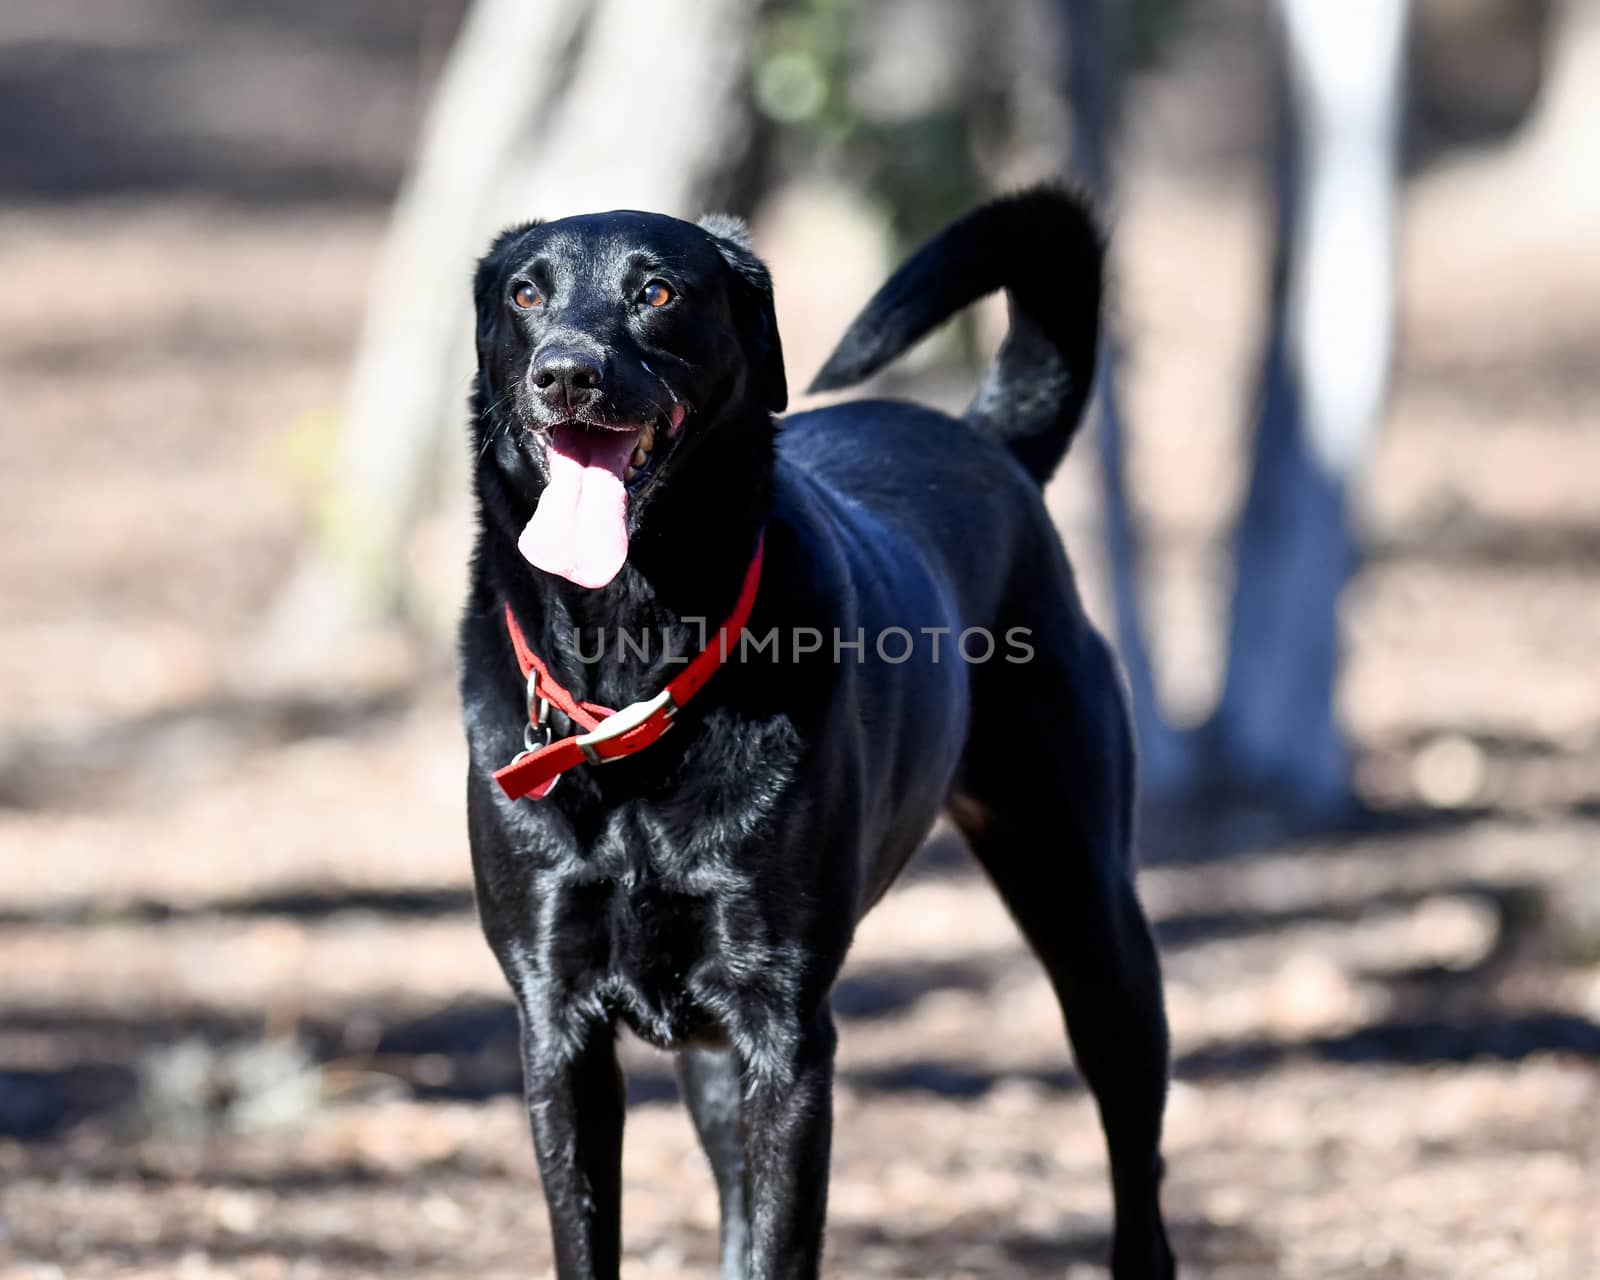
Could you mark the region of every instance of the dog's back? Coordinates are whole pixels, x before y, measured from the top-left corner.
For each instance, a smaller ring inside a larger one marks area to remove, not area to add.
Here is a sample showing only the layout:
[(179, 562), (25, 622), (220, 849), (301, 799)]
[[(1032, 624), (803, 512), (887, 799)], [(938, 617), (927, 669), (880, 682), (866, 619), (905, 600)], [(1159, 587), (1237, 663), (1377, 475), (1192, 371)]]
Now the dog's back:
[[(1083, 414), (1095, 373), (1102, 287), (1102, 242), (1085, 202), (1047, 186), (995, 201), (952, 224), (909, 258), (868, 302), (811, 385), (815, 392), (842, 388), (872, 375), (961, 308), (997, 288), (1006, 291), (1012, 325), (976, 396), (960, 420), (902, 400), (861, 400), (789, 417), (779, 438), (779, 470), (798, 473), (790, 482), (819, 490), (882, 542), (894, 541), (902, 558), (938, 577), (956, 627), (994, 629), (1009, 621), (1071, 626), (1082, 620), (1069, 568), (1041, 498), (1041, 486), (1065, 455)], [(921, 618), (912, 601), (895, 601), (894, 618), (868, 620), (911, 627), (952, 622), (951, 618)]]
[[(1042, 500), (1041, 485), (1068, 449), (1093, 380), (1100, 305), (1101, 245), (1085, 205), (1060, 192), (1043, 188), (985, 206), (940, 234), (897, 271), (857, 318), (813, 386), (828, 390), (872, 374), (957, 309), (999, 287), (1007, 291), (1013, 325), (973, 403), (961, 420), (905, 401), (861, 399), (786, 418), (778, 439), (774, 520), (800, 527), (814, 575), (830, 582), (819, 627), (845, 639), (864, 633), (877, 674), (837, 700), (875, 730), (859, 750), (874, 752), (882, 769), (862, 773), (883, 790), (865, 805), (886, 815), (865, 898), (881, 892), (956, 786), (975, 708), (990, 687), (1006, 698), (1037, 642), (1054, 654), (1098, 649), (1099, 641), (1087, 624), (1061, 544)], [(1119, 719), (1113, 706), (1104, 717), (1114, 740)], [(855, 685), (850, 663), (834, 679)], [(1108, 755), (1124, 754), (1113, 740)]]
[(1043, 186), (989, 203), (947, 227), (910, 257), (876, 293), (850, 327), (812, 384), (813, 392), (841, 389), (871, 376), (956, 312), (991, 291), (1006, 291), (1011, 326), (972, 403), (960, 420), (905, 402), (866, 399), (788, 418), (779, 442), (779, 459), (817, 479), (934, 558), (956, 597), (964, 626), (995, 627), (1013, 593), (1049, 594), (1057, 582), (1074, 619), (1079, 613), (1067, 564), (1041, 499), (1040, 489), (1064, 456), (1082, 418), (1095, 375), (1102, 295), (1103, 241), (1086, 203), (1061, 189)]

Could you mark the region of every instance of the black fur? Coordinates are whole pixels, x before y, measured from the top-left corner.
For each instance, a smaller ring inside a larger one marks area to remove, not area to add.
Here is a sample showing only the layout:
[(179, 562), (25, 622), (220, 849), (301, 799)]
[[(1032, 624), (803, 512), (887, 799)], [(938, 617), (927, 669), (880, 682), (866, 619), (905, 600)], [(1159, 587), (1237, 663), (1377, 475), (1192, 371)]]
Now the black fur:
[[(522, 1011), (527, 1096), (561, 1278), (617, 1275), (623, 1098), (613, 1045), (616, 1022), (679, 1054), (681, 1080), (722, 1196), (724, 1277), (816, 1276), (826, 1196), (835, 1032), (828, 999), (857, 922), (886, 889), (942, 809), (953, 815), (1049, 972), (1107, 1132), (1117, 1210), (1112, 1271), (1122, 1280), (1173, 1274), (1157, 1198), (1167, 1044), (1157, 959), (1134, 889), (1130, 853), (1133, 753), (1114, 660), (1087, 620), (1038, 486), (1065, 451), (1092, 377), (1099, 306), (1100, 242), (1081, 203), (1039, 190), (988, 206), (932, 241), (886, 284), (818, 380), (837, 387), (883, 364), (957, 307), (997, 286), (1011, 292), (1013, 333), (965, 423), (905, 402), (861, 401), (773, 422), (786, 399), (770, 283), (738, 224), (619, 212), (518, 228), (496, 241), (477, 274), (479, 372), (472, 419), (481, 523), (461, 641), (471, 841), (482, 924)], [(681, 435), (630, 494), (628, 563), (609, 586), (590, 591), (532, 569), (515, 546), (543, 488), (549, 411), (527, 385), (530, 362), (553, 343), (581, 343), (604, 372), (599, 397), (583, 410), (596, 423), (643, 423), (677, 400), (691, 407)], [(489, 776), (521, 748), (525, 694), (501, 615), (507, 602), (558, 679), (578, 697), (618, 707), (662, 689), (687, 656), (728, 612), (762, 530), (767, 564), (749, 633), (778, 629), (780, 653), (736, 654), (656, 745), (621, 762), (569, 772), (545, 801), (505, 801)], [(960, 661), (955, 639), (965, 628), (988, 628), (1000, 646), (988, 663)], [(600, 628), (654, 638), (648, 660), (613, 644), (592, 663)], [(894, 627), (911, 633), (911, 659), (887, 661), (874, 642)], [(666, 280), (676, 297), (658, 313), (635, 302), (647, 279)], [(536, 282), (546, 302), (530, 312), (509, 303), (518, 282)]]

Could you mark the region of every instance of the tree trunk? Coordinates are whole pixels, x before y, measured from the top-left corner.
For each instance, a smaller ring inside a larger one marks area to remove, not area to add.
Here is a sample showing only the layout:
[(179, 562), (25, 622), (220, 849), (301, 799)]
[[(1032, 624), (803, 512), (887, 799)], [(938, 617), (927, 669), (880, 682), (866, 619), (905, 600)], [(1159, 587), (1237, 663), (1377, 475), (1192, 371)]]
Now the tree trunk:
[[(1334, 683), (1339, 661), (1337, 601), (1358, 560), (1347, 507), (1346, 482), (1370, 452), (1381, 410), (1391, 346), (1395, 171), (1406, 12), (1406, 0), (1360, 0), (1345, 6), (1306, 0), (1276, 0), (1282, 54), (1282, 124), (1277, 161), (1277, 231), (1270, 326), (1266, 345), (1249, 491), (1237, 534), (1236, 573), (1223, 696), (1206, 728), (1193, 736), (1174, 731), (1160, 709), (1139, 603), (1139, 542), (1126, 493), (1114, 334), (1105, 345), (1095, 404), (1117, 643), (1129, 681), (1145, 787), (1155, 797), (1175, 798), (1208, 785), (1265, 790), (1294, 808), (1320, 815), (1342, 810), (1349, 801), (1349, 757), (1334, 716)], [(1070, 44), (1069, 93), (1074, 115), (1074, 168), (1105, 207), (1112, 193), (1109, 148), (1116, 112), (1116, 86), (1102, 0), (1060, 0)]]
[[(1103, 341), (1097, 383), (1091, 409), (1100, 470), (1107, 553), (1117, 647), (1127, 678), (1136, 738), (1139, 745), (1142, 785), (1155, 796), (1182, 788), (1192, 771), (1190, 743), (1170, 726), (1159, 705), (1139, 597), (1141, 555), (1138, 534), (1127, 497), (1123, 429), (1117, 383), (1120, 350), (1117, 335), (1108, 331)], [(1119, 106), (1119, 69), (1116, 63), (1114, 33), (1108, 29), (1105, 0), (1061, 0), (1060, 13), (1066, 37), (1065, 94), (1073, 109), (1072, 173), (1088, 187), (1104, 217), (1114, 197), (1111, 152)]]
[(1362, 0), (1335, 6), (1320, 0), (1277, 0), (1287, 93), (1277, 168), (1277, 238), (1271, 314), (1249, 491), (1237, 534), (1236, 569), (1224, 691), (1206, 734), (1230, 784), (1265, 790), (1305, 813), (1335, 814), (1350, 803), (1349, 755), (1335, 718), (1334, 691), (1339, 655), (1337, 604), (1359, 556), (1349, 517), (1347, 485), (1371, 453), (1381, 415), (1391, 351), (1395, 172), (1406, 19), (1404, 0)]

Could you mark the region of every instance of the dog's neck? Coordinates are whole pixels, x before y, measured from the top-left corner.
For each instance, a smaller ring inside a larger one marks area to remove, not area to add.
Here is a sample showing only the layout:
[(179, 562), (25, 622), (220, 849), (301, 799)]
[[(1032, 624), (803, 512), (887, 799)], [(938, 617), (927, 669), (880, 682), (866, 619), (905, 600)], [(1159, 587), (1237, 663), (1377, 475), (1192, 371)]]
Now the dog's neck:
[(747, 430), (722, 430), (705, 442), (652, 501), (630, 542), (628, 559), (615, 579), (602, 588), (588, 589), (530, 566), (515, 547), (518, 531), (489, 521), (481, 532), (480, 568), (492, 599), (510, 605), (530, 644), (559, 682), (577, 697), (616, 706), (654, 694), (713, 635), (732, 610), (771, 506), (773, 462), (772, 427), (760, 423)]

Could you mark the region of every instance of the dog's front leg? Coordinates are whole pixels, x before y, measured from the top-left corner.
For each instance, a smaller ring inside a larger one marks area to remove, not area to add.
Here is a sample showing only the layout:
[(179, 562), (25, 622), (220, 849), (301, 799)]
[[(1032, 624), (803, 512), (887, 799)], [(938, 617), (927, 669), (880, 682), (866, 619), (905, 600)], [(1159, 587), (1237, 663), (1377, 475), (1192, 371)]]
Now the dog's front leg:
[(743, 1049), (740, 1063), (744, 1094), (742, 1109), (750, 1230), (749, 1280), (810, 1280), (819, 1274), (826, 1202), (832, 1115), (832, 1082), (836, 1037), (830, 1013), (823, 1010), (800, 1026), (776, 1030)]
[(577, 1050), (553, 1047), (537, 1030), (537, 1022), (524, 1014), (522, 1043), (526, 1099), (552, 1232), (558, 1280), (616, 1280), (620, 1263), (620, 1207), (624, 1088), (616, 1058), (613, 1028), (603, 1023), (591, 1024)]

